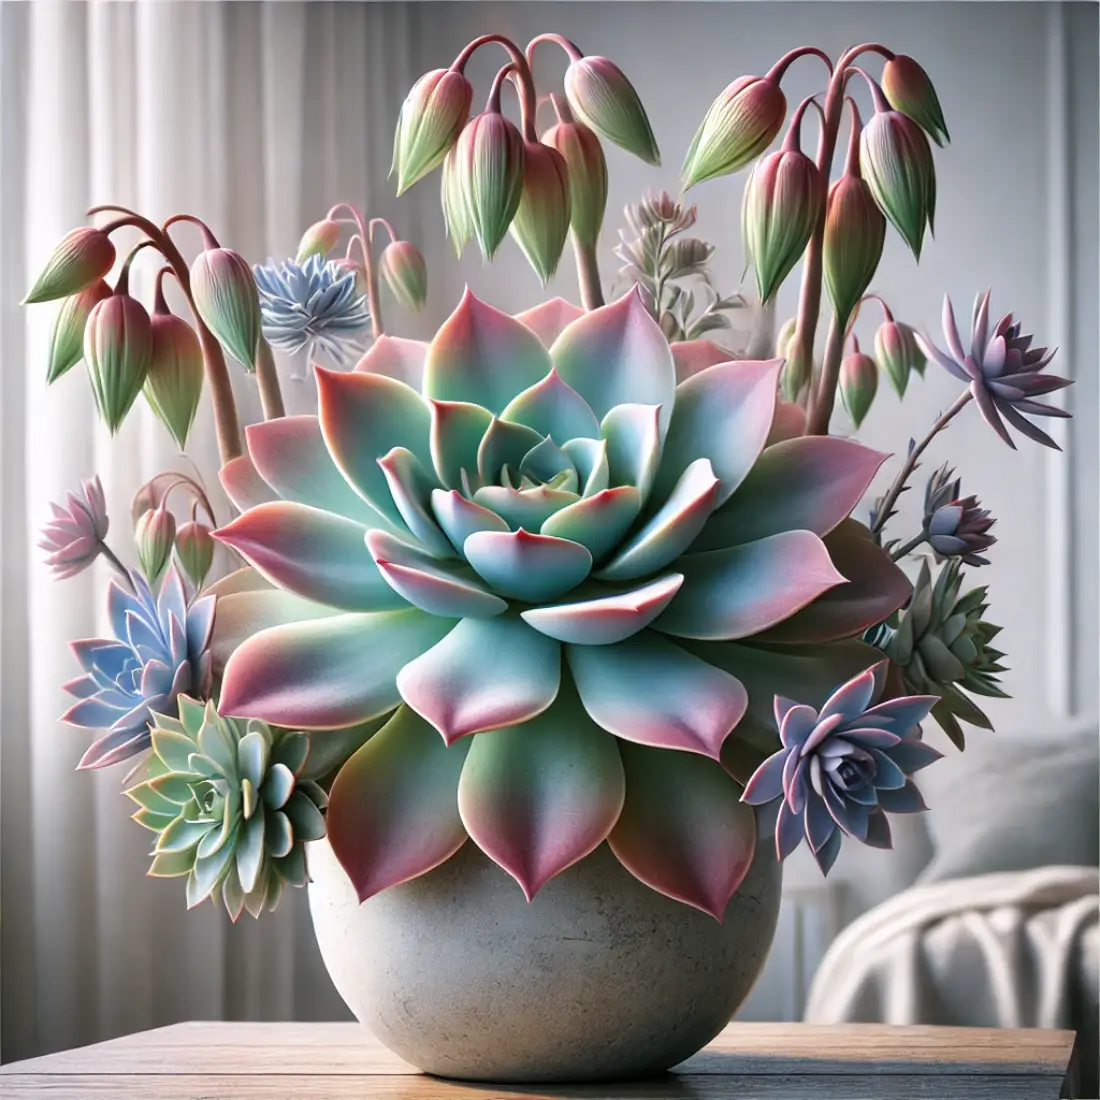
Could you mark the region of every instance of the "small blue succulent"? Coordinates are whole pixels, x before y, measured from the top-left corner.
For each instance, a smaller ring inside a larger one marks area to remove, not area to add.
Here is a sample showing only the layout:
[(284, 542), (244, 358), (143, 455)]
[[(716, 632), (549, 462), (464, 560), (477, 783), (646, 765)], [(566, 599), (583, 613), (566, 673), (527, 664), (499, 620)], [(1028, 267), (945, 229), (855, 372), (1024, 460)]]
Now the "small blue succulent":
[(358, 354), (363, 348), (362, 338), (370, 319), (365, 297), (356, 286), (356, 273), (314, 254), (301, 263), (289, 261), (279, 264), (255, 265), (254, 274), (260, 297), (263, 334), (272, 348), (293, 355), (307, 347), (310, 357), (321, 351), (337, 364), (344, 364), (349, 354)]
[(209, 693), (211, 674), (210, 640), (216, 604), (213, 595), (193, 599), (174, 564), (166, 574), (158, 597), (154, 596), (144, 575), (131, 570), (132, 593), (113, 581), (109, 586), (108, 611), (114, 638), (77, 640), (71, 646), (86, 674), (67, 683), (64, 689), (79, 699), (61, 718), (71, 725), (103, 731), (81, 758), (79, 768), (99, 768), (134, 756), (151, 746), (149, 723), (151, 712), (176, 716), (178, 694), (184, 692), (204, 699)]

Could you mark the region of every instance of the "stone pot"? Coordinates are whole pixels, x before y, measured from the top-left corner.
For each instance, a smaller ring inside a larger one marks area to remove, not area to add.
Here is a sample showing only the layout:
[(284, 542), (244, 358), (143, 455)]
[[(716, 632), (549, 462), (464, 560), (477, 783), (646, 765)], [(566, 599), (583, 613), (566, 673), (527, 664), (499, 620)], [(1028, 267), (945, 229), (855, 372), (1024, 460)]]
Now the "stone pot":
[(321, 956), (338, 991), (353, 1012), (387, 1047), (418, 1068), (435, 1075), (489, 1081), (538, 1082), (628, 1078), (661, 1072), (691, 1056), (719, 1033), (743, 1001), (764, 965), (779, 915), (781, 875), (770, 836), (760, 844), (750, 873), (728, 906), (723, 923), (647, 888), (621, 866), (606, 844), (547, 883), (529, 905), (518, 885), (470, 841), (439, 868), (359, 904), (353, 887), (325, 840), (309, 845), (310, 905)]

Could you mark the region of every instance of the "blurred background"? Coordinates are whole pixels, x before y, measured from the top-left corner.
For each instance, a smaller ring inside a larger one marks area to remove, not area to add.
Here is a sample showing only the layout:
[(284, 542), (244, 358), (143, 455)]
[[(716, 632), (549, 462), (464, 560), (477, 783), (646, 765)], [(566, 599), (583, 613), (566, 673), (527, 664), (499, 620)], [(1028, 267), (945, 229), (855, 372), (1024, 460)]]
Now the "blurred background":
[[(457, 262), (444, 235), (436, 175), (396, 200), (388, 174), (394, 122), (405, 94), (420, 73), (446, 64), (476, 34), (502, 30), (522, 42), (551, 29), (622, 65), (646, 104), (665, 164), (653, 169), (609, 146), (611, 193), (600, 253), (606, 287), (619, 263), (612, 255), (623, 206), (651, 187), (677, 192), (679, 167), (695, 128), (712, 99), (737, 75), (763, 72), (788, 49), (812, 42), (834, 57), (855, 41), (878, 40), (923, 62), (938, 89), (953, 143), (937, 153), (936, 233), (918, 267), (893, 230), (873, 286), (905, 321), (938, 338), (943, 293), (966, 315), (974, 295), (992, 285), (995, 316), (1013, 309), (1040, 343), (1061, 346), (1055, 369), (1078, 380), (1066, 397), (1076, 419), (1058, 424), (1064, 455), (1029, 446), (1011, 452), (973, 415), (964, 415), (935, 447), (925, 473), (947, 458), (998, 519), (992, 563), (981, 572), (1011, 665), (1004, 684), (1013, 698), (990, 707), (997, 734), (976, 733), (964, 760), (952, 749), (923, 786), (934, 813), (902, 822), (895, 854), (847, 847), (826, 885), (807, 862), (791, 861), (783, 918), (768, 968), (743, 1013), (748, 1018), (897, 1018), (930, 1012), (885, 964), (871, 975), (839, 933), (900, 893), (993, 872), (1016, 877), (994, 899), (951, 887), (979, 916), (997, 911), (994, 938), (1025, 944), (1011, 991), (961, 995), (959, 1014), (1025, 1024), (1095, 1010), (1096, 878), (1036, 886), (1019, 877), (1045, 867), (1096, 866), (1098, 529), (1097, 8), (1093, 3), (227, 3), (0, 3), (0, 853), (0, 1056), (7, 1061), (189, 1018), (343, 1018), (346, 1014), (320, 964), (300, 891), (273, 916), (234, 927), (212, 905), (186, 914), (179, 882), (146, 880), (146, 833), (129, 821), (116, 774), (75, 774), (85, 737), (57, 722), (74, 666), (66, 642), (101, 631), (103, 573), (54, 584), (32, 546), (51, 499), (98, 470), (119, 523), (138, 484), (179, 456), (146, 409), (112, 441), (96, 420), (85, 378), (74, 370), (46, 393), (44, 367), (50, 310), (17, 305), (53, 245), (94, 203), (123, 202), (156, 219), (191, 210), (252, 262), (292, 256), (302, 229), (344, 199), (386, 218), (427, 257), (429, 306), (417, 316), (389, 307), (390, 331), (426, 338), (455, 306), (465, 283), (496, 306), (518, 312), (547, 296), (511, 238), (490, 267), (471, 250)], [(932, 366), (901, 403), (885, 383), (859, 437), (873, 447), (898, 452), (954, 398), (957, 383)], [(736, 291), (744, 269), (738, 230), (743, 175), (698, 186), (699, 234), (718, 246), (711, 269), (719, 291)], [(1064, 1005), (1042, 1000), (1028, 952), (1041, 936), (1034, 921), (1052, 921)], [(938, 912), (935, 926), (909, 923), (892, 940), (937, 935), (949, 962), (969, 923)], [(213, 426), (203, 409), (188, 452), (210, 486), (217, 487)], [(784, 83), (790, 103), (823, 87), (821, 65), (805, 58)], [(482, 101), (500, 58), (486, 49), (467, 70)], [(982, 947), (965, 970), (964, 985), (992, 981), (998, 958)], [(569, 250), (548, 293), (579, 301)], [(282, 363), (291, 412), (312, 407), (312, 382), (291, 382)], [(548, 49), (535, 73), (540, 84), (560, 80), (565, 59)], [(813, 975), (831, 942), (829, 988), (810, 992)], [(794, 313), (796, 277), (780, 293), (778, 320)], [(244, 410), (258, 416), (258, 402), (244, 376), (237, 379)], [(856, 329), (869, 345), (878, 314)], [(949, 984), (948, 963), (928, 979)], [(955, 994), (938, 990), (941, 1015)]]

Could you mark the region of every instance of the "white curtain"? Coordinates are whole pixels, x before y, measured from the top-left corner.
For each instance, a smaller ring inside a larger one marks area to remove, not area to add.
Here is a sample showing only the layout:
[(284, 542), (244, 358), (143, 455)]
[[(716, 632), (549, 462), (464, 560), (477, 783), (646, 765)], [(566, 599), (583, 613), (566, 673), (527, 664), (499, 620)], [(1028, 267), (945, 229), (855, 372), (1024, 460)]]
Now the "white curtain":
[[(116, 549), (129, 546), (129, 499), (145, 478), (183, 461), (147, 409), (135, 413), (113, 441), (96, 419), (82, 367), (47, 390), (43, 373), (51, 307), (17, 305), (54, 243), (95, 203), (126, 203), (159, 221), (177, 211), (192, 211), (207, 220), (218, 236), (253, 260), (291, 255), (302, 228), (340, 199), (362, 203), (415, 238), (415, 206), (395, 202), (386, 179), (396, 109), (414, 77), (415, 4), (46, 3), (0, 5), (0, 460), (2, 564), (0, 719), (0, 910), (0, 1053), (6, 1061), (189, 1018), (335, 1018), (345, 1013), (319, 962), (302, 891), (294, 891), (277, 913), (235, 927), (211, 905), (186, 913), (180, 880), (146, 880), (149, 834), (129, 820), (118, 768), (91, 775), (74, 772), (88, 734), (57, 722), (67, 703), (60, 684), (77, 674), (68, 641), (104, 632), (105, 567), (64, 582), (53, 582), (33, 545), (50, 501), (95, 471), (104, 477)], [(188, 449), (209, 487), (217, 488), (213, 421), (204, 407)], [(236, 379), (243, 416), (255, 420), (258, 402), (247, 378)], [(137, 288), (148, 299), (153, 269), (142, 267)], [(300, 385), (287, 400), (293, 410), (310, 404)], [(186, 253), (197, 244), (182, 226)]]

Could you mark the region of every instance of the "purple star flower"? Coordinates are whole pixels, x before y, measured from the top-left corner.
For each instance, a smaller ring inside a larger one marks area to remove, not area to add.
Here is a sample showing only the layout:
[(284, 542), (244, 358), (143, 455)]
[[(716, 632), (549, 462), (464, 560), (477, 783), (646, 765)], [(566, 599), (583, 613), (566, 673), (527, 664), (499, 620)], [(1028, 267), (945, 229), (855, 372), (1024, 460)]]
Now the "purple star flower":
[(104, 493), (99, 476), (83, 481), (79, 489), (67, 493), (64, 503), (51, 503), (52, 517), (42, 530), (38, 546), (48, 554), (45, 560), (57, 580), (72, 577), (91, 565), (101, 551), (109, 526)]

